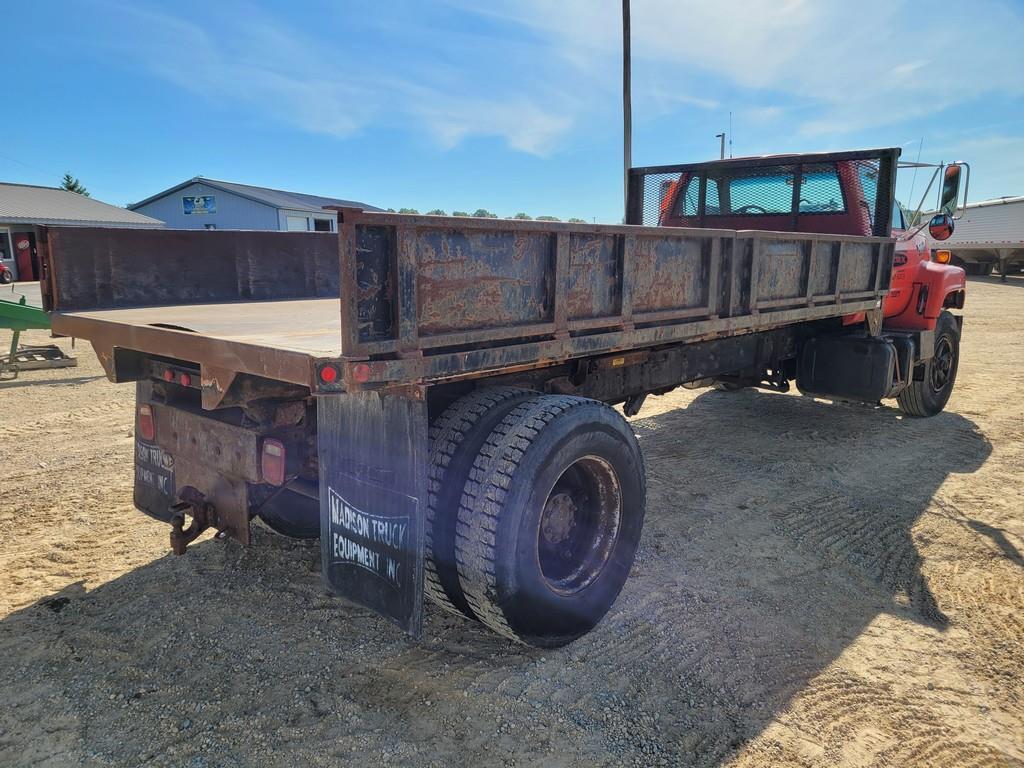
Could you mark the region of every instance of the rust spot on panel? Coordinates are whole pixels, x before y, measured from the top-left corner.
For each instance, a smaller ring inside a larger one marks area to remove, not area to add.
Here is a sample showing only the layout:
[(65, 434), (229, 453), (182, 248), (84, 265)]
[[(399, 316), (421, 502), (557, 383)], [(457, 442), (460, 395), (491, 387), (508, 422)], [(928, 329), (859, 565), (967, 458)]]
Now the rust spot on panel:
[(703, 290), (706, 284), (707, 270), (704, 248), (707, 238), (668, 236), (664, 237), (637, 237), (634, 255), (633, 313), (640, 313), (699, 307), (707, 302)]
[(417, 308), (418, 330), (421, 337), (481, 328), (514, 326), (541, 322), (551, 317), (550, 280), (552, 267), (553, 239), (545, 233), (511, 232), (487, 232), (424, 229), (417, 232)]

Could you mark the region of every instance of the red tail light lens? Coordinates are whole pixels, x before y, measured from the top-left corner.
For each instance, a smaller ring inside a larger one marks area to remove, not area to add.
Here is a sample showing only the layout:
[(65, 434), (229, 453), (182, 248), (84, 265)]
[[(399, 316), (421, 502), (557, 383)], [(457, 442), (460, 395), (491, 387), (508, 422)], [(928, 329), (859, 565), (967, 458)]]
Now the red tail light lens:
[(330, 363), (321, 367), (319, 371), (319, 377), (321, 381), (326, 384), (332, 384), (338, 380), (340, 376), (340, 372), (338, 368)]
[(264, 482), (277, 486), (283, 485), (285, 478), (286, 451), (283, 443), (279, 440), (271, 438), (265, 438), (262, 443), (261, 460), (261, 474)]
[(370, 365), (363, 363), (358, 363), (353, 368), (352, 373), (354, 380), (360, 383), (364, 383), (368, 382), (371, 376), (372, 372)]
[(148, 442), (152, 442), (155, 438), (155, 422), (151, 406), (147, 404), (138, 405), (138, 412), (137, 427), (139, 435), (142, 439)]

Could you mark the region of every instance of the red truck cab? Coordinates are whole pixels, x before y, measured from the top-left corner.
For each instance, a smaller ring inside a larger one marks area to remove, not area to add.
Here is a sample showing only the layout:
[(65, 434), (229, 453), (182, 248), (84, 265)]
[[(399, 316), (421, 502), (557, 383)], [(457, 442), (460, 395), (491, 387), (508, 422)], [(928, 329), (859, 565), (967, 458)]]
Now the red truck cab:
[[(696, 227), (870, 236), (891, 236), (897, 239), (889, 294), (882, 307), (885, 327), (904, 330), (933, 330), (943, 308), (963, 307), (967, 276), (962, 268), (932, 261), (922, 229), (908, 229), (902, 209), (894, 204), (890, 220), (883, 220), (879, 194), (888, 195), (895, 178), (883, 178), (879, 163), (871, 158), (838, 159), (807, 163), (802, 155), (780, 155), (767, 158), (741, 158), (706, 164), (681, 173), (675, 178), (664, 179), (658, 222), (661, 226)], [(954, 207), (959, 183), (959, 165), (946, 167), (943, 199), (951, 193)], [(847, 325), (864, 322), (862, 313), (846, 317)]]

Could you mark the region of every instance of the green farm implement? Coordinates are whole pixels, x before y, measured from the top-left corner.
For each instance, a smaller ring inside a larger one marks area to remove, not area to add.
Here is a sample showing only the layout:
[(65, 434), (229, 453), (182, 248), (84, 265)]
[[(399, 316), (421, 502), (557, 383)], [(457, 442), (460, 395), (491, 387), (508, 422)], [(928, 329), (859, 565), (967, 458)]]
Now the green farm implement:
[(47, 368), (73, 367), (77, 365), (77, 360), (65, 354), (57, 345), (19, 346), (20, 335), (23, 331), (39, 329), (46, 330), (50, 329), (49, 317), (43, 309), (27, 304), (25, 295), (17, 302), (0, 299), (0, 329), (12, 330), (13, 334), (9, 354), (0, 355), (0, 374), (12, 374), (15, 378), (20, 371)]

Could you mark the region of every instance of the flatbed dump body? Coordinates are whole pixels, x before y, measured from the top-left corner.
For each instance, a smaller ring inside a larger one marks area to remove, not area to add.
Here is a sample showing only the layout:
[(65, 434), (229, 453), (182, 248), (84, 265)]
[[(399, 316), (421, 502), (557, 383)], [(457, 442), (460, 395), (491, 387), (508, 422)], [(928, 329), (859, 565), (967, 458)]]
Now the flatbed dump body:
[[(316, 367), (330, 362), (340, 364), (345, 384), (353, 385), (352, 364), (365, 361), (363, 387), (415, 383), (486, 374), (513, 366), (541, 366), (574, 358), (765, 329), (876, 309), (887, 291), (893, 252), (891, 239), (749, 231), (590, 225), (397, 215), (342, 210), (339, 236), (236, 232), (132, 232), (130, 239), (107, 229), (50, 230), (46, 300), (55, 332), (90, 339), (112, 376), (116, 349), (179, 357), (213, 369), (233, 371), (323, 389)], [(200, 285), (207, 303), (184, 302)]]
[[(925, 329), (885, 329), (883, 301), (891, 289), (895, 242), (887, 235), (896, 149), (865, 152), (729, 162), (722, 178), (796, 164), (777, 186), (791, 205), (795, 230), (804, 218), (802, 191), (825, 174), (829, 163), (871, 160), (857, 182), (877, 180), (872, 205), (856, 217), (874, 236), (628, 225), (616, 226), (386, 214), (339, 208), (339, 234), (50, 229), (45, 237), (43, 295), (56, 332), (90, 340), (111, 381), (136, 381), (135, 504), (148, 515), (172, 524), (171, 545), (178, 554), (208, 526), (247, 545), (253, 516), (285, 535), (320, 537), (323, 581), (329, 590), (377, 610), (416, 636), (421, 630), (423, 597), (520, 642), (547, 647), (563, 645), (593, 628), (614, 601), (630, 570), (642, 528), (646, 479), (635, 430), (612, 405), (634, 416), (646, 398), (685, 384), (788, 390), (790, 380), (809, 395), (874, 403), (895, 396), (911, 415), (933, 415), (944, 407), (955, 378), (960, 325), (945, 310)], [(667, 209), (684, 171), (671, 168), (635, 177), (633, 221), (650, 206)], [(697, 181), (698, 210), (707, 209), (707, 181)], [(818, 230), (834, 212), (812, 211)]]

